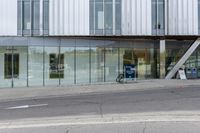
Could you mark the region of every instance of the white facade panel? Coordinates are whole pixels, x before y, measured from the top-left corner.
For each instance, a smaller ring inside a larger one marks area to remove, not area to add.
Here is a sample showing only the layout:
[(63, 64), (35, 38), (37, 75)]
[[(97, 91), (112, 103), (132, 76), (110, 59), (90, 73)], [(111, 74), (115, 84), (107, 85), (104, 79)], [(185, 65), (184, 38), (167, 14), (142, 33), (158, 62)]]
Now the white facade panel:
[(0, 0), (0, 36), (16, 36), (17, 34), (17, 0)]
[(198, 33), (198, 0), (168, 0), (168, 5), (169, 5), (168, 10), (168, 14), (167, 18), (168, 22), (167, 28), (168, 26), (168, 35), (197, 35)]
[(50, 0), (50, 16), (49, 14), (50, 20), (50, 25), (49, 29), (50, 31), (50, 35), (55, 35), (55, 36), (59, 35), (63, 36), (61, 35), (89, 35), (89, 0)]
[(152, 13), (150, 12), (152, 12), (151, 0), (122, 0), (122, 35), (152, 35), (152, 21), (151, 17)]

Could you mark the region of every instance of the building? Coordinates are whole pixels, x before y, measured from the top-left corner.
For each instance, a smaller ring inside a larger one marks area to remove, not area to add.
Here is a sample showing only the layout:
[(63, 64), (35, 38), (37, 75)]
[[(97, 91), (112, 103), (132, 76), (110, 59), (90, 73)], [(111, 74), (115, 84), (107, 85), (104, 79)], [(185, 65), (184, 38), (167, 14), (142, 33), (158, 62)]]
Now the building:
[(173, 78), (180, 67), (184, 67), (187, 73), (190, 78), (200, 78), (200, 49), (198, 46), (200, 42), (198, 38), (200, 34), (200, 0), (0, 0), (0, 88), (11, 87), (44, 86), (65, 86), (75, 84), (93, 84), (101, 82), (114, 82), (118, 74), (123, 72), (123, 68), (124, 64), (135, 64), (137, 67), (137, 79)]

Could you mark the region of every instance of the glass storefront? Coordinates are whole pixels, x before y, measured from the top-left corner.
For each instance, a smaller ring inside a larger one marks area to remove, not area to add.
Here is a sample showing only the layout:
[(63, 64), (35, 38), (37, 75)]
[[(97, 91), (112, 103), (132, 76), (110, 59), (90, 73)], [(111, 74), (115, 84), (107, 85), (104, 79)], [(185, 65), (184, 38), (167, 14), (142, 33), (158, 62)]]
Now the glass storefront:
[(7, 47), (3, 46), (0, 46), (0, 61), (2, 62), (0, 65), (0, 88), (7, 87), (46, 86), (63, 86), (77, 84), (85, 84), (105, 82), (115, 82), (116, 78), (118, 74), (123, 73), (123, 66), (126, 64), (134, 64), (137, 69), (137, 79), (144, 79), (159, 78), (157, 71), (159, 70), (159, 58), (154, 58), (159, 56), (157, 51), (159, 50), (159, 45), (158, 41), (151, 41), (139, 40), (135, 41), (129, 40), (124, 41), (112, 40), (97, 40), (75, 39), (61, 39), (60, 41), (55, 39), (42, 40), (38, 39), (39, 40), (32, 40), (25, 46), (11, 46)]
[(191, 45), (194, 42), (192, 41), (177, 41), (173, 40), (175, 41), (166, 41), (166, 74), (174, 67), (177, 62), (184, 54)]
[(43, 65), (44, 61), (44, 48), (40, 46), (34, 46), (36, 47), (30, 46), (28, 49), (28, 59), (29, 57), (28, 66), (29, 70), (28, 71), (28, 78), (29, 86), (42, 86), (43, 84), (43, 77), (44, 63)]

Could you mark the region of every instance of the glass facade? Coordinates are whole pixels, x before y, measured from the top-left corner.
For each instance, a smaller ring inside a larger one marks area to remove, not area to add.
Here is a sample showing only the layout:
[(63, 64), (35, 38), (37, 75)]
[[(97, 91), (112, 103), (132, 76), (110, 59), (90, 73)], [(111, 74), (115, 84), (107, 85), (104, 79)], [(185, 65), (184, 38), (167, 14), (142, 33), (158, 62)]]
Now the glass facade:
[(185, 63), (184, 66), (187, 77), (187, 78), (192, 79), (200, 78), (200, 47), (198, 47), (195, 51), (189, 58)]
[(30, 34), (31, 28), (31, 9), (30, 0), (26, 0), (22, 1), (22, 19), (23, 17), (22, 22), (22, 30), (24, 35), (26, 35)]
[(32, 20), (33, 18), (32, 23), (32, 34), (35, 35), (39, 35), (40, 33), (40, 0), (36, 0), (32, 1)]
[[(195, 41), (171, 41), (173, 40), (169, 41), (170, 40), (166, 41), (166, 73), (168, 73), (185, 53), (193, 43)], [(198, 47), (187, 60), (181, 68), (185, 70), (186, 75), (187, 79), (196, 79), (200, 78), (200, 47)], [(179, 77), (178, 73), (176, 73), (173, 78), (179, 78)]]
[[(18, 12), (17, 10), (18, 18), (18, 28), (17, 26), (18, 31), (18, 35), (30, 36), (32, 35), (36, 36), (43, 35), (48, 35), (49, 23), (49, 2), (48, 0), (44, 0), (42, 10), (40, 4), (41, 4), (40, 0), (18, 0)], [(43, 25), (41, 27), (40, 24), (42, 21)], [(42, 33), (39, 32), (42, 31)]]
[(170, 40), (166, 41), (166, 73), (167, 73), (175, 66), (178, 61), (184, 54), (186, 52), (193, 42), (194, 41), (174, 41), (176, 40), (172, 41), (174, 40), (168, 41)]
[(165, 5), (164, 0), (152, 0), (152, 25), (153, 35), (164, 35), (165, 24), (164, 20), (165, 22), (165, 17), (164, 19), (165, 13)]
[(26, 41), (24, 42), (30, 42), (24, 46), (9, 46), (11, 47), (0, 46), (0, 61), (4, 63), (0, 63), (0, 87), (15, 87), (38, 86), (63, 86), (77, 84), (93, 84), (101, 82), (114, 82), (119, 73), (123, 73), (123, 66), (126, 64), (135, 64), (137, 68), (137, 78), (140, 79), (159, 78), (157, 71), (159, 64), (158, 58), (154, 58), (155, 56), (157, 57), (157, 51), (159, 51), (158, 41), (132, 40), (128, 41), (108, 40), (98, 40), (76, 39), (48, 39), (50, 38), (44, 40), (42, 39)]
[(90, 0), (90, 34), (93, 35), (119, 35), (121, 32), (121, 0)]

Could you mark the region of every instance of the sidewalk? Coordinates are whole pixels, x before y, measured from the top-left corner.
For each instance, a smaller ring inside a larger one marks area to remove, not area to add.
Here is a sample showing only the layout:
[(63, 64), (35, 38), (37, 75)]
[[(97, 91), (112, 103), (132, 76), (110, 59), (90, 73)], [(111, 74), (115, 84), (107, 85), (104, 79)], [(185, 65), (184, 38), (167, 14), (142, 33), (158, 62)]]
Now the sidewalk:
[(84, 94), (93, 93), (114, 92), (119, 91), (138, 90), (143, 91), (141, 90), (157, 89), (176, 88), (178, 89), (182, 87), (191, 86), (199, 86), (200, 89), (200, 80), (163, 80), (157, 79), (159, 80), (140, 80), (136, 82), (124, 84), (112, 83), (101, 84), (91, 85), (78, 85), (74, 86), (58, 87), (39, 87), (19, 88), (12, 88), (0, 89), (0, 101), (10, 101), (18, 99), (18, 100), (23, 99), (29, 99), (49, 97), (67, 96)]

